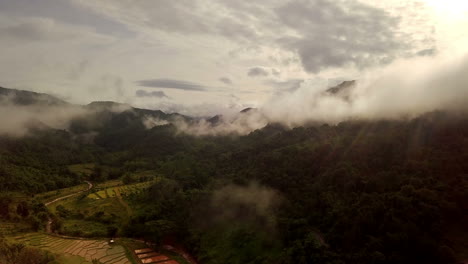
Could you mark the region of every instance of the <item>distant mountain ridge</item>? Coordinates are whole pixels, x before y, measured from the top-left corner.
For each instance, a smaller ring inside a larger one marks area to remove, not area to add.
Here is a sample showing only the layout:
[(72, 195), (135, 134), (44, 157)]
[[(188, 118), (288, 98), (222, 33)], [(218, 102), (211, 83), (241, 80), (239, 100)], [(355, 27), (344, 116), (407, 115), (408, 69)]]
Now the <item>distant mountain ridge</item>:
[(86, 105), (74, 105), (49, 94), (43, 93), (39, 93), (31, 91), (14, 89), (0, 87), (0, 103), (4, 102), (3, 99), (13, 104), (21, 106), (37, 105), (44, 106), (78, 106), (97, 111), (101, 111), (122, 112), (126, 110), (130, 110), (138, 113), (141, 115), (148, 115), (154, 117), (165, 119), (178, 117), (184, 119), (190, 119), (187, 116), (176, 113), (166, 113), (160, 110), (143, 109), (134, 107), (128, 104), (111, 101), (94, 101)]
[(19, 105), (31, 105), (36, 104), (52, 106), (58, 106), (69, 105), (69, 103), (51, 95), (44, 93), (39, 93), (30, 91), (13, 89), (5, 88), (0, 86), (0, 98), (7, 98), (13, 103)]

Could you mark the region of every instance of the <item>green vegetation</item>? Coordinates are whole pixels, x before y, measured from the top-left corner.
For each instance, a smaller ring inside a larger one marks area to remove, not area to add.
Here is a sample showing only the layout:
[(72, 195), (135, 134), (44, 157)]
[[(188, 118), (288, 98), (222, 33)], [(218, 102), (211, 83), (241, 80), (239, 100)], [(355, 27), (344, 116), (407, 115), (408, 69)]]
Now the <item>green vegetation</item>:
[(88, 176), (92, 175), (96, 167), (94, 163), (86, 163), (84, 164), (76, 164), (68, 166), (68, 168), (71, 172), (75, 174), (84, 176)]
[(105, 184), (101, 184), (96, 187), (93, 192), (90, 193), (87, 197), (95, 200), (123, 196), (127, 196), (132, 194), (136, 192), (139, 192), (150, 186), (149, 182), (138, 183), (122, 185), (126, 183), (119, 181), (113, 181), (109, 182), (105, 182)]
[[(2, 222), (28, 226), (34, 230), (42, 230), (48, 215), (55, 217), (54, 228), (63, 234), (105, 238), (113, 234), (151, 241), (157, 245), (170, 244), (187, 250), (203, 263), (368, 263), (379, 264), (402, 263), (455, 263), (468, 257), (467, 203), (468, 197), (468, 121), (467, 117), (435, 112), (412, 120), (396, 121), (350, 121), (331, 126), (318, 124), (290, 129), (273, 124), (244, 136), (195, 137), (177, 133), (172, 124), (146, 129), (137, 117), (142, 113), (127, 111), (120, 113), (102, 112), (91, 124), (78, 119), (70, 132), (49, 130), (22, 138), (0, 138), (0, 214)], [(48, 210), (40, 203), (81, 187), (84, 179), (96, 184), (91, 192), (52, 204)], [(81, 140), (92, 131), (96, 136), (92, 142)], [(30, 239), (27, 244), (40, 247), (42, 240)], [(75, 187), (57, 192), (61, 187)], [(45, 191), (50, 193), (32, 196)]]
[(19, 264), (17, 263), (26, 264), (57, 264), (60, 262), (57, 262), (55, 256), (46, 251), (31, 247), (27, 247), (23, 244), (14, 242), (10, 242), (5, 239), (0, 237), (0, 263), (9, 264)]
[[(119, 180), (113, 180), (97, 184), (90, 192), (86, 192), (85, 195), (79, 195), (63, 200), (57, 201), (49, 206), (49, 211), (54, 214), (55, 220), (54, 230), (60, 234), (71, 236), (88, 237), (113, 237), (119, 232), (119, 228), (128, 222), (132, 211), (125, 200), (125, 197), (133, 193), (141, 192), (150, 185), (150, 182), (145, 182), (125, 185)], [(69, 193), (73, 190), (77, 191), (82, 190), (74, 187), (63, 191), (63, 193)]]
[(42, 229), (48, 219), (48, 211), (44, 204), (35, 199), (32, 199), (26, 196), (17, 196), (11, 193), (0, 193), (0, 235), (7, 235), (29, 230), (33, 230), (36, 231)]
[(77, 185), (72, 187), (64, 188), (35, 195), (35, 198), (39, 200), (44, 202), (48, 202), (53, 200), (57, 198), (72, 194), (88, 189), (88, 184), (84, 183), (83, 184)]

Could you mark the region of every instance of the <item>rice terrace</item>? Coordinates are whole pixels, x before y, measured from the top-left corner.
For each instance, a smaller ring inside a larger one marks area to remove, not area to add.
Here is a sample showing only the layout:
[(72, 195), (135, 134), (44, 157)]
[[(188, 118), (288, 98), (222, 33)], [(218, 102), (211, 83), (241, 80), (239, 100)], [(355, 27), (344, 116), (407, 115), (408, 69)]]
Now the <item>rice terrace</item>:
[[(71, 264), (134, 264), (138, 263), (179, 264), (192, 263), (190, 259), (186, 260), (175, 249), (168, 245), (155, 247), (156, 245), (139, 240), (118, 237), (116, 229), (108, 227), (114, 222), (101, 221), (108, 216), (113, 217), (119, 224), (128, 220), (132, 213), (132, 209), (124, 199), (128, 196), (141, 191), (150, 186), (151, 182), (158, 181), (154, 178), (150, 181), (126, 184), (119, 180), (113, 180), (94, 184), (88, 181), (84, 184), (51, 192), (37, 194), (36, 198), (42, 202), (55, 216), (49, 217), (45, 227), (32, 232), (29, 225), (19, 222), (0, 222), (0, 236), (8, 243), (35, 248), (48, 252), (57, 256), (58, 263)], [(25, 197), (19, 196), (12, 202), (20, 204)]]

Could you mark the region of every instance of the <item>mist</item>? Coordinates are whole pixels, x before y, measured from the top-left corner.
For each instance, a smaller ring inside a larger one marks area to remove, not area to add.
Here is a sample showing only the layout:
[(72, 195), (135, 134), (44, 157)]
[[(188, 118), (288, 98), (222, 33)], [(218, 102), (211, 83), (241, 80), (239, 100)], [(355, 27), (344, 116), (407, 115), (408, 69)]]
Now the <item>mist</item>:
[(208, 200), (204, 202), (201, 206), (197, 207), (198, 223), (199, 227), (209, 229), (218, 224), (229, 224), (233, 222), (241, 224), (249, 224), (253, 225), (257, 228), (274, 232), (276, 228), (275, 212), (283, 200), (280, 193), (273, 189), (259, 184), (256, 182), (251, 182), (246, 185), (229, 184), (213, 191)]
[(272, 98), (272, 100), (264, 105), (261, 110), (270, 121), (282, 123), (288, 126), (298, 126), (311, 121), (333, 123), (354, 119), (390, 119), (411, 118), (434, 110), (455, 111), (464, 111), (468, 107), (464, 104), (468, 98), (468, 57), (464, 56), (462, 60), (455, 60), (435, 58), (422, 58), (398, 61), (381, 70), (366, 73), (349, 92), (349, 98), (345, 98), (324, 92), (328, 87), (324, 85), (320, 87), (311, 87), (305, 84), (289, 96)]
[(468, 108), (468, 56), (444, 56), (440, 55), (435, 57), (426, 57), (410, 58), (397, 61), (383, 68), (365, 72), (347, 92), (346, 97), (327, 92), (329, 88), (327, 81), (317, 82), (310, 82), (306, 81), (296, 90), (290, 93), (273, 95), (269, 100), (254, 111), (250, 111), (233, 115), (220, 117), (220, 121), (215, 124), (203, 120), (193, 123), (181, 122), (174, 122), (179, 131), (197, 136), (206, 135), (247, 134), (270, 123), (278, 123), (291, 128), (312, 123), (321, 123), (336, 124), (343, 121), (351, 120), (410, 119), (431, 111), (466, 112)]
[(44, 128), (67, 129), (69, 126), (70, 122), (73, 118), (85, 115), (88, 111), (83, 108), (78, 106), (67, 106), (27, 105), (16, 105), (11, 102), (11, 97), (4, 97), (0, 99), (0, 134), (17, 137), (26, 136), (32, 128)]
[[(29, 135), (36, 129), (57, 129), (68, 130), (72, 121), (77, 118), (91, 118), (93, 114), (103, 109), (95, 106), (87, 107), (78, 105), (66, 104), (51, 104), (37, 103), (22, 105), (15, 102), (15, 95), (0, 96), (0, 135), (4, 135), (14, 137), (21, 137)], [(130, 106), (120, 105), (105, 108), (109, 111), (114, 112), (121, 112), (130, 109)]]
[[(171, 124), (175, 126), (178, 132), (196, 136), (237, 135), (246, 135), (271, 123), (278, 123), (290, 128), (311, 124), (323, 123), (336, 124), (343, 121), (352, 120), (409, 119), (431, 111), (468, 112), (468, 56), (438, 55), (434, 57), (415, 57), (400, 60), (381, 68), (365, 72), (358, 79), (355, 84), (346, 90), (346, 96), (328, 92), (328, 81), (304, 81), (298, 89), (282, 93), (273, 93), (272, 97), (257, 108), (246, 111), (225, 111), (225, 115), (217, 116), (214, 121), (206, 118), (160, 120), (152, 117), (145, 117), (141, 121), (147, 129), (157, 126)], [(48, 127), (56, 129), (68, 129), (70, 123), (74, 118), (83, 117), (104, 108), (112, 112), (121, 112), (131, 109), (130, 105), (116, 104), (92, 104), (88, 107), (66, 104), (49, 105), (45, 104), (17, 105), (11, 96), (3, 96), (0, 100), (0, 134), (15, 136), (25, 136), (32, 127)]]

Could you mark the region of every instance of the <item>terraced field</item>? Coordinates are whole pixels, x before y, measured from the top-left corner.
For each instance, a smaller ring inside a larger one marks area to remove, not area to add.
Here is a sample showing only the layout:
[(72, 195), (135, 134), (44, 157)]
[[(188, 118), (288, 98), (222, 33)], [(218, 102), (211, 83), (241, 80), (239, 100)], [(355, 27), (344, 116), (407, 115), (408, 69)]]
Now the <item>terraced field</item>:
[(150, 186), (150, 182), (145, 182), (143, 183), (139, 183), (127, 185), (123, 185), (117, 186), (107, 187), (92, 193), (87, 196), (88, 198), (96, 200), (109, 198), (121, 196), (125, 196), (132, 193), (137, 192), (141, 190)]
[(52, 236), (41, 233), (29, 233), (24, 235), (14, 237), (16, 242), (22, 242), (27, 245), (44, 249), (60, 255), (64, 263), (71, 264), (91, 264), (93, 259), (95, 259), (104, 264), (131, 264), (125, 253), (125, 249), (119, 245), (109, 245), (105, 240), (92, 240), (70, 239)]
[(149, 248), (142, 248), (144, 249), (140, 249), (134, 250), (134, 251), (141, 263), (146, 264), (151, 264), (155, 263), (160, 264), (178, 264), (180, 263), (168, 256), (154, 251), (153, 249)]

